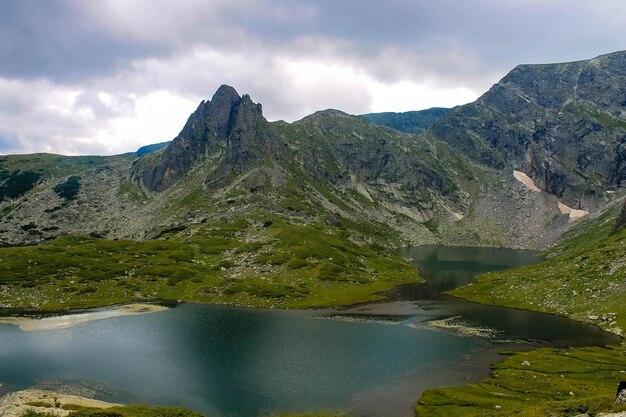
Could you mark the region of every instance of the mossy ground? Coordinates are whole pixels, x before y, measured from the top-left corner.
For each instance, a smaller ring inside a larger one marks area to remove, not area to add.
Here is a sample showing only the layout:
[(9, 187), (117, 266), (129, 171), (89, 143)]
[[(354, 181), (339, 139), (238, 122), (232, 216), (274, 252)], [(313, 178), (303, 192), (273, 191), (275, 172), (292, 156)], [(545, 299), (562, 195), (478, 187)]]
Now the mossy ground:
[(39, 246), (0, 248), (0, 304), (6, 308), (31, 308), (48, 311), (99, 306), (135, 301), (158, 300), (176, 300), (261, 307), (296, 308), (337, 306), (382, 299), (378, 293), (400, 284), (420, 281), (417, 271), (396, 253), (375, 245), (366, 244), (359, 245), (350, 241), (350, 230), (320, 224), (296, 225), (287, 223), (269, 213), (259, 213), (249, 219), (220, 224), (202, 224), (164, 230), (159, 239), (142, 242), (126, 240), (106, 240), (85, 236), (66, 236)]
[(626, 406), (614, 406), (617, 383), (626, 378), (626, 350), (621, 347), (607, 348), (540, 349), (527, 352), (509, 352), (507, 358), (502, 362), (492, 366), (493, 376), (480, 383), (455, 387), (429, 390), (424, 393), (415, 409), (417, 417), (440, 417), (447, 416), (470, 417), (515, 416), (519, 417), (570, 416), (586, 413), (593, 415), (599, 411), (619, 411), (626, 410)]

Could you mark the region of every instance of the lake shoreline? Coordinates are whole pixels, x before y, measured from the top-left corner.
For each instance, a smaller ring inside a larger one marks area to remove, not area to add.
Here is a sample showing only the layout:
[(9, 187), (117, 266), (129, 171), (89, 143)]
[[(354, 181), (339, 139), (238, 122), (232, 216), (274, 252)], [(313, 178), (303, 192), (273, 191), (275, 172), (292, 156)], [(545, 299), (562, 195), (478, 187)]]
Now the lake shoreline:
[[(187, 302), (170, 302), (174, 306), (185, 304), (217, 306), (227, 308), (274, 311), (278, 310), (309, 311), (320, 318), (341, 320), (355, 318), (355, 321), (371, 319), (395, 321), (399, 322), (416, 315), (430, 317), (415, 322), (415, 326), (471, 337), (485, 337), (489, 340), (486, 345), (474, 351), (466, 358), (446, 364), (432, 370), (430, 379), (441, 381), (429, 386), (425, 385), (421, 388), (411, 387), (407, 381), (399, 380), (395, 383), (393, 392), (385, 393), (382, 387), (365, 392), (356, 397), (356, 402), (362, 406), (362, 410), (372, 410), (372, 403), (381, 398), (395, 399), (401, 399), (404, 406), (402, 416), (409, 416), (408, 404), (415, 405), (424, 391), (432, 388), (450, 386), (466, 383), (477, 383), (491, 375), (491, 366), (501, 362), (507, 357), (499, 352), (510, 347), (517, 351), (534, 350), (542, 346), (532, 340), (500, 339), (494, 335), (482, 334), (469, 326), (465, 327), (454, 322), (455, 309), (459, 306), (452, 304), (438, 308), (432, 298), (420, 300), (395, 298), (387, 292), (377, 293), (387, 299), (361, 302), (348, 305), (329, 307), (278, 308), (209, 303), (195, 301)], [(130, 303), (54, 312), (46, 311), (29, 311), (20, 318), (34, 321), (33, 316), (38, 316), (40, 322), (64, 314), (70, 317), (117, 310), (137, 303)], [(477, 302), (443, 292), (446, 297), (480, 306), (491, 306), (525, 312), (532, 312), (562, 318), (587, 325), (592, 324), (603, 333), (612, 334), (601, 327), (585, 321), (562, 315), (529, 309)], [(458, 380), (451, 380), (446, 383), (440, 373), (447, 375), (456, 372)], [(128, 314), (115, 314), (110, 317), (124, 316)], [(19, 317), (11, 317), (12, 321), (19, 321)], [(601, 335), (596, 346), (601, 344)], [(566, 346), (577, 346), (574, 342)], [(421, 376), (414, 380), (419, 383)]]
[(69, 415), (71, 412), (79, 407), (86, 407), (96, 409), (105, 409), (120, 406), (121, 404), (106, 402), (85, 397), (44, 390), (34, 389), (29, 389), (6, 393), (6, 394), (0, 397), (0, 415), (4, 417), (20, 417), (25, 413), (29, 411), (45, 414), (49, 413), (54, 416), (64, 417)]
[(98, 308), (89, 310), (75, 311), (71, 313), (61, 314), (52, 314), (41, 317), (34, 318), (31, 316), (18, 316), (0, 317), (0, 324), (11, 324), (17, 326), (23, 331), (30, 331), (53, 330), (63, 329), (96, 320), (106, 319), (115, 317), (132, 316), (140, 314), (145, 314), (164, 311), (169, 308), (161, 305), (141, 303), (131, 303), (122, 305), (112, 306), (105, 308)]

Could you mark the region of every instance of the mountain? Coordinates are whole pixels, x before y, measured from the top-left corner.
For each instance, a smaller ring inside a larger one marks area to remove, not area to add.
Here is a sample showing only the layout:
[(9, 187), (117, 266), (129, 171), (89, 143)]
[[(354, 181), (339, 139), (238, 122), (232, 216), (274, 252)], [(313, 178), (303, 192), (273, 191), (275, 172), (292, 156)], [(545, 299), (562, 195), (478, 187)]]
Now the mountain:
[[(415, 270), (390, 249), (409, 244), (489, 245), (542, 249), (554, 243), (586, 215), (592, 216), (623, 192), (624, 86), (620, 65), (624, 52), (573, 63), (518, 67), (474, 103), (452, 109), (419, 135), (375, 124), (364, 118), (333, 110), (320, 111), (292, 123), (266, 121), (260, 104), (224, 84), (191, 115), (177, 137), (163, 148), (147, 154), (106, 157), (67, 157), (45, 154), (0, 156), (0, 245), (17, 247), (2, 249), (3, 282), (10, 287), (13, 300), (0, 295), (0, 301), (12, 306), (40, 305), (43, 296), (49, 309), (102, 303), (101, 291), (109, 292), (109, 302), (153, 297), (248, 305), (294, 307), (344, 304), (381, 298), (377, 293), (400, 283), (418, 280)], [(23, 270), (31, 270), (33, 279), (22, 286)]]
[(458, 107), (436, 122), (432, 128), (433, 134), (469, 157), (485, 166), (505, 171), (518, 170), (528, 175), (540, 189), (558, 197), (565, 204), (576, 209), (594, 210), (611, 198), (612, 192), (626, 185), (626, 52), (617, 52), (587, 60), (568, 63), (540, 65), (521, 65), (515, 68), (474, 103)]
[(448, 113), (452, 109), (435, 107), (426, 110), (402, 112), (401, 113), (389, 112), (364, 114), (360, 116), (372, 123), (392, 128), (401, 131), (409, 133), (420, 133), (430, 128), (442, 117)]
[(189, 118), (181, 133), (166, 147), (163, 153), (141, 161), (134, 173), (140, 184), (151, 191), (163, 191), (197, 165), (200, 160), (207, 158), (215, 162), (214, 181), (218, 182), (232, 174), (240, 173), (266, 156), (278, 157), (280, 149), (275, 137), (266, 119), (262, 116), (261, 105), (253, 103), (248, 95), (241, 96), (230, 86), (222, 85), (210, 101), (202, 101), (198, 108)]

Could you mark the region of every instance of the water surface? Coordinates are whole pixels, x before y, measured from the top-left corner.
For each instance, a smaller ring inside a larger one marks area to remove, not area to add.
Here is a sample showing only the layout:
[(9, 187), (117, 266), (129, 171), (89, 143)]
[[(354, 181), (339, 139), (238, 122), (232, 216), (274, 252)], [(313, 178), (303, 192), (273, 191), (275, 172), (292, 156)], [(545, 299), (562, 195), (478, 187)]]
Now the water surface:
[[(424, 388), (454, 384), (484, 377), (498, 347), (523, 347), (522, 341), (545, 344), (609, 343), (615, 340), (596, 328), (553, 316), (478, 305), (438, 295), (439, 291), (467, 283), (476, 273), (536, 261), (532, 253), (505, 250), (429, 247), (405, 250), (429, 280), (427, 285), (405, 286), (394, 291), (394, 297), (411, 300), (412, 312), (391, 318), (348, 314), (334, 319), (319, 311), (282, 311), (185, 304), (171, 310), (140, 316), (120, 317), (86, 323), (70, 328), (52, 331), (24, 332), (11, 325), (0, 325), (0, 382), (7, 391), (37, 386), (55, 389), (71, 389), (109, 401), (174, 405), (183, 405), (211, 416), (255, 416), (266, 413), (347, 410), (358, 416), (411, 415), (411, 406)], [(471, 325), (494, 329), (496, 337), (465, 336), (424, 326), (426, 320), (459, 315)]]

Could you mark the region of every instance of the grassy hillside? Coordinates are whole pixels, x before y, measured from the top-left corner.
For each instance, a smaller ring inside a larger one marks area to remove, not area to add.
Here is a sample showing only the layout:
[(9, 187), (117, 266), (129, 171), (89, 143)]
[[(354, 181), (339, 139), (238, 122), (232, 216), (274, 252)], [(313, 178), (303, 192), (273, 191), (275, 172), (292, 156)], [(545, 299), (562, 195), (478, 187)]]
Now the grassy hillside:
[(483, 275), (478, 278), (475, 284), (452, 291), (453, 295), (484, 304), (500, 305), (563, 315), (582, 321), (591, 322), (620, 335), (626, 327), (626, 305), (624, 301), (626, 294), (626, 228), (614, 233), (613, 229), (618, 210), (616, 206), (599, 217), (584, 221), (565, 236), (565, 240), (546, 253), (547, 261), (537, 264)]
[(599, 411), (624, 411), (626, 406), (614, 406), (616, 388), (619, 381), (624, 379), (626, 370), (626, 351), (623, 347), (610, 349), (594, 348), (579, 348), (563, 350), (551, 348), (534, 350), (529, 352), (509, 352), (506, 360), (492, 366), (493, 376), (480, 383), (455, 387), (429, 390), (424, 393), (415, 409), (417, 417), (487, 417), (498, 416), (519, 417), (572, 416), (587, 413), (594, 414)]
[(97, 306), (141, 300), (177, 300), (262, 307), (299, 308), (344, 305), (380, 299), (377, 293), (403, 283), (420, 281), (416, 270), (397, 254), (375, 245), (351, 241), (351, 231), (343, 227), (334, 227), (321, 223), (306, 225), (288, 224), (273, 214), (260, 212), (248, 218), (217, 224), (198, 224), (163, 230), (159, 239), (141, 242), (126, 240), (106, 240), (90, 236), (75, 237), (66, 236), (39, 246), (0, 248), (0, 303), (3, 307), (51, 310)]

